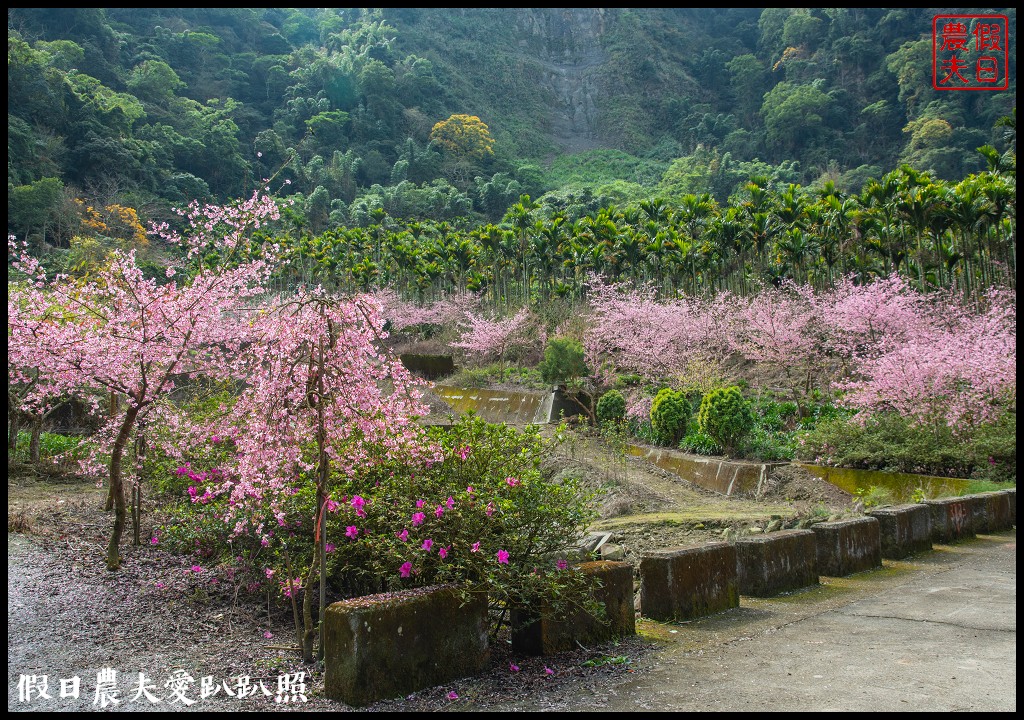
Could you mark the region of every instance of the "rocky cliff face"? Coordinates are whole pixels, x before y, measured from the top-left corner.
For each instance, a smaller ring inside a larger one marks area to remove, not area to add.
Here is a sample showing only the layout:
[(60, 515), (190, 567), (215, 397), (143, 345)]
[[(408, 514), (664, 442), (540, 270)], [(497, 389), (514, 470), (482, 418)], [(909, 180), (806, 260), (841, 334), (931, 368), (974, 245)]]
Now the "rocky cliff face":
[(570, 153), (601, 146), (597, 136), (598, 104), (609, 57), (600, 44), (610, 10), (598, 8), (524, 8), (516, 11), (515, 24), (519, 50), (541, 65), (543, 83), (555, 100), (549, 120), (553, 139)]

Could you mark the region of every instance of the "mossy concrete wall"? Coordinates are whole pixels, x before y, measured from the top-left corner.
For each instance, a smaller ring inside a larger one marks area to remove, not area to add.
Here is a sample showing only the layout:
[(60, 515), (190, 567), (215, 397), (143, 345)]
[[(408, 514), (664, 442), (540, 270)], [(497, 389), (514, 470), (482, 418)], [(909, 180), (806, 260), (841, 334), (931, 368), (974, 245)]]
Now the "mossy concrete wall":
[(1013, 508), (1010, 502), (1015, 498), (1015, 494), (1007, 491), (995, 491), (997, 492), (984, 493), (988, 500), (989, 516), (989, 531), (995, 531), (1004, 530), (1012, 528), (1015, 521), (1013, 517)]
[(810, 530), (785, 530), (762, 535), (742, 538), (736, 542), (737, 576), (741, 594), (757, 597), (770, 597), (783, 593), (818, 584), (817, 549), (815, 533)]
[(787, 463), (764, 463), (738, 462), (709, 457), (688, 454), (666, 448), (661, 448), (633, 445), (627, 445), (627, 451), (677, 475), (687, 481), (709, 490), (728, 496), (759, 498), (767, 486), (768, 477), (772, 468)]
[(819, 523), (812, 526), (817, 542), (817, 563), (819, 575), (838, 577), (882, 567), (879, 522), (873, 517), (862, 517), (853, 519)]
[(641, 561), (640, 612), (645, 617), (662, 621), (676, 621), (689, 620), (739, 607), (739, 587), (737, 577), (736, 548), (728, 543), (719, 542), (704, 545), (661, 550), (646, 554)]
[(866, 514), (878, 520), (882, 558), (898, 560), (932, 549), (931, 534), (931, 514), (928, 507), (921, 504), (904, 504), (904, 505), (881, 507), (870, 510)]
[(545, 424), (551, 421), (552, 405), (555, 393), (551, 392), (524, 392), (491, 390), (475, 388), (461, 388), (438, 384), (433, 387), (434, 393), (450, 406), (454, 412), (462, 414), (472, 411), (479, 417), (490, 423), (506, 423), (512, 425)]
[(332, 604), (326, 609), (324, 634), (325, 656), (325, 694), (353, 706), (364, 706), (383, 699), (398, 697), (483, 671), (488, 657), (487, 614), (486, 596), (478, 595), (465, 606), (460, 591), (453, 587), (443, 586), (360, 597)]
[(973, 494), (960, 497), (967, 503), (970, 512), (972, 529), (976, 534), (989, 532), (991, 523), (989, 515), (990, 511), (989, 498), (987, 494)]
[(546, 617), (549, 607), (514, 611), (512, 615), (512, 647), (514, 651), (532, 655), (546, 655), (576, 648), (580, 645), (594, 644), (635, 634), (635, 615), (633, 597), (633, 567), (627, 562), (593, 561), (580, 564), (578, 568), (596, 583), (594, 598), (604, 609), (605, 617), (600, 619), (581, 609), (562, 621)]
[(945, 499), (925, 500), (923, 504), (929, 507), (931, 515), (932, 539), (933, 543), (949, 543), (975, 537), (973, 518), (973, 511), (971, 502), (962, 498), (943, 498)]

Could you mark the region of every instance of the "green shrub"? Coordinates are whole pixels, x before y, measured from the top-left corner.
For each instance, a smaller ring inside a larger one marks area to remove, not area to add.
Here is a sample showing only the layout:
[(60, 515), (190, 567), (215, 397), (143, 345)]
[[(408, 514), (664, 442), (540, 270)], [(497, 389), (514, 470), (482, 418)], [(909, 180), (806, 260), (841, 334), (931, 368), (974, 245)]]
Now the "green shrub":
[(702, 400), (698, 415), (698, 426), (701, 432), (709, 436), (728, 453), (732, 454), (750, 432), (754, 422), (754, 417), (749, 404), (743, 397), (739, 387), (732, 387), (715, 389), (706, 394)]
[(716, 455), (721, 454), (722, 450), (721, 446), (709, 436), (701, 432), (696, 428), (692, 428), (680, 443), (679, 448), (690, 453), (702, 455)]
[(677, 446), (680, 440), (685, 436), (691, 413), (691, 407), (683, 393), (669, 388), (664, 388), (658, 392), (652, 404), (651, 411), (651, 423), (657, 439), (660, 444), (668, 446)]
[(624, 396), (617, 390), (612, 389), (602, 395), (597, 404), (596, 411), (596, 416), (599, 423), (621, 423), (625, 417), (626, 405)]
[(564, 384), (573, 379), (589, 376), (590, 372), (586, 364), (582, 345), (579, 341), (569, 338), (555, 338), (549, 340), (545, 349), (544, 358), (539, 367), (543, 381), (558, 384)]
[(952, 428), (942, 423), (923, 425), (893, 413), (880, 413), (864, 419), (841, 415), (818, 421), (814, 427), (799, 436), (797, 448), (799, 458), (807, 461), (844, 467), (1005, 481), (1015, 479), (1015, 417), (1010, 413), (992, 422), (968, 428)]

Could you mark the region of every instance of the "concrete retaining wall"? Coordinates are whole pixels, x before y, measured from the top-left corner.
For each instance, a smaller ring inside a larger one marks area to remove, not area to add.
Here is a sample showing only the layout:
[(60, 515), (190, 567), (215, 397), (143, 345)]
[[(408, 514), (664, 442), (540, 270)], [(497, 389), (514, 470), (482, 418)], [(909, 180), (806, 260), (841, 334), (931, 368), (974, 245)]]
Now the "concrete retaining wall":
[(882, 567), (879, 522), (873, 517), (862, 517), (854, 519), (820, 523), (811, 526), (817, 541), (817, 558), (818, 572), (824, 576), (838, 577)]
[(1015, 499), (1015, 494), (1008, 491), (998, 491), (985, 494), (988, 500), (989, 531), (998, 531), (1012, 528), (1014, 524), (1013, 511), (1011, 501)]
[(582, 610), (563, 620), (556, 620), (539, 617), (531, 620), (528, 612), (516, 611), (512, 612), (512, 647), (514, 651), (534, 655), (545, 655), (577, 648), (579, 644), (589, 645), (635, 634), (635, 615), (633, 595), (633, 566), (624, 562), (595, 561), (579, 564), (579, 569), (600, 583), (594, 592), (595, 599), (604, 607), (606, 617), (602, 620)]
[(640, 594), (641, 615), (661, 621), (689, 620), (739, 607), (739, 588), (737, 578), (736, 548), (723, 541), (705, 545), (656, 551), (643, 557), (640, 566), (641, 583)]
[(760, 463), (736, 462), (684, 453), (666, 448), (658, 448), (645, 446), (629, 445), (627, 451), (679, 476), (684, 480), (724, 495), (756, 498), (760, 497), (772, 467), (784, 465), (787, 463)]
[(815, 534), (809, 530), (785, 530), (768, 534), (742, 538), (736, 544), (738, 582), (741, 594), (758, 597), (768, 597), (818, 584), (817, 553)]
[(881, 556), (887, 559), (902, 559), (915, 554), (932, 550), (931, 533), (931, 513), (927, 506), (920, 504), (905, 504), (872, 509), (866, 514), (875, 518), (879, 524)]
[(364, 706), (379, 700), (396, 697), (481, 672), (488, 660), (487, 601), (481, 594), (465, 606), (457, 589), (449, 586), (420, 589), (355, 598), (330, 605), (325, 612), (325, 691), (327, 696), (354, 706)]
[(973, 511), (971, 502), (962, 498), (945, 498), (947, 499), (925, 500), (923, 504), (929, 507), (931, 513), (932, 543), (949, 543), (975, 537), (973, 518)]

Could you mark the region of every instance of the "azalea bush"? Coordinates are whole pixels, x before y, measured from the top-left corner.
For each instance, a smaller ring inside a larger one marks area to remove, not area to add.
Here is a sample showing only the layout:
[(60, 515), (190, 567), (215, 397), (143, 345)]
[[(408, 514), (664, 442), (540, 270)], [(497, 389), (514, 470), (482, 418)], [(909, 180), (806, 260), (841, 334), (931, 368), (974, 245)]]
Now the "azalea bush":
[(345, 596), (450, 582), (459, 584), (469, 592), (487, 592), (492, 607), (502, 612), (515, 607), (539, 607), (543, 598), (557, 614), (587, 602), (586, 579), (573, 566), (575, 546), (595, 514), (593, 498), (576, 479), (546, 480), (539, 468), (546, 445), (535, 426), (520, 430), (504, 425), (493, 425), (470, 415), (451, 428), (431, 430), (431, 439), (441, 447), (441, 462), (394, 462), (381, 465), (362, 478), (329, 519), (329, 537), (333, 537), (329, 565), (335, 589)]

